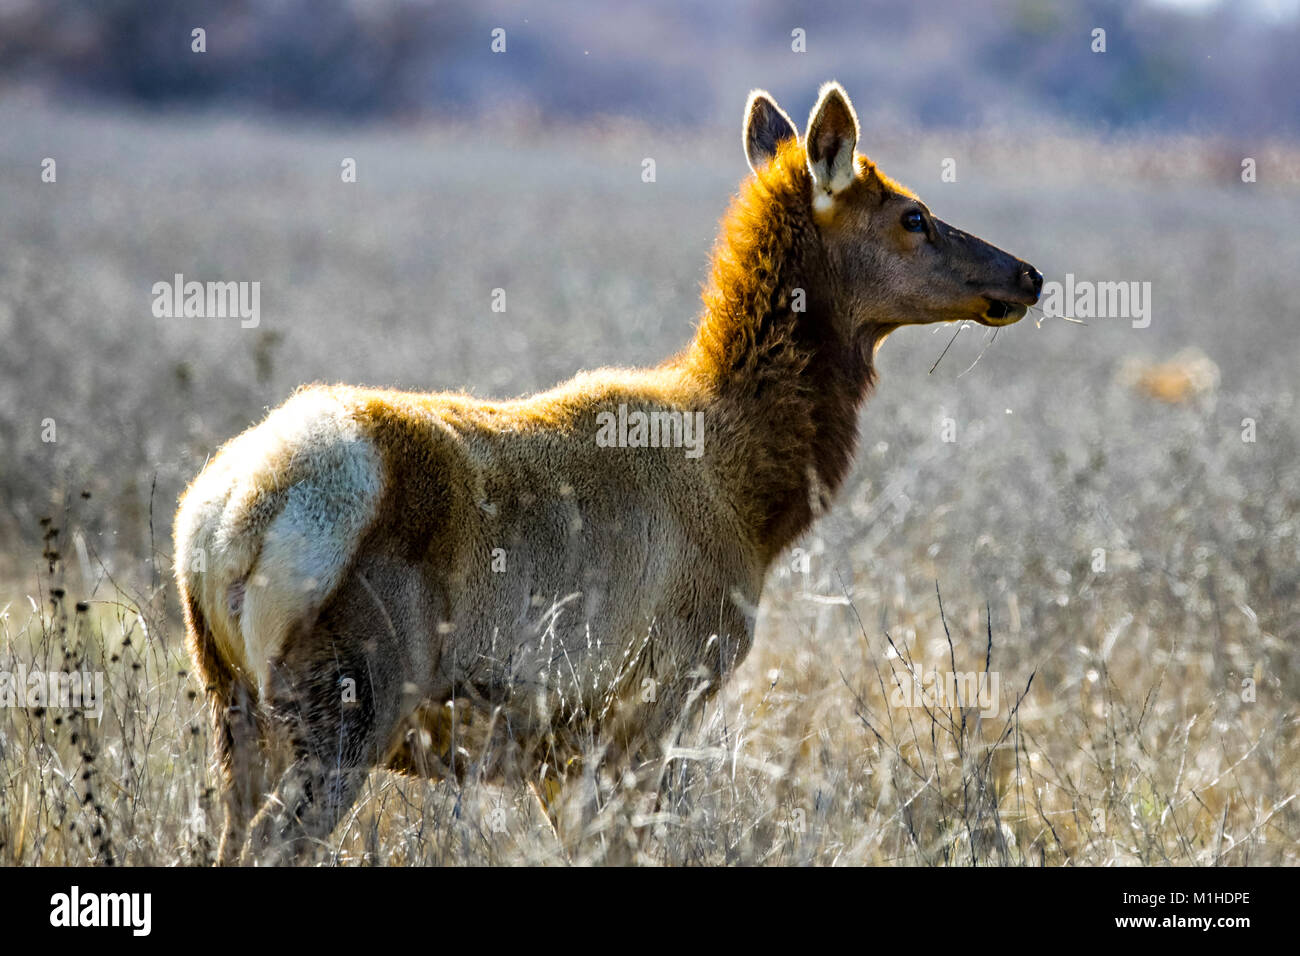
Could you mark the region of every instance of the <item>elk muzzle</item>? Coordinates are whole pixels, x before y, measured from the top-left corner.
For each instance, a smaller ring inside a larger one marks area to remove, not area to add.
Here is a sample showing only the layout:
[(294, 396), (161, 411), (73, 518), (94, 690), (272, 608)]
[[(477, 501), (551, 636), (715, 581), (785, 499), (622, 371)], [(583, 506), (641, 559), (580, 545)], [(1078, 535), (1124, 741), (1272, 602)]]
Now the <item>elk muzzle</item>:
[(974, 318), (980, 323), (995, 327), (1013, 324), (1023, 318), (1030, 306), (1037, 303), (1043, 284), (1043, 276), (1034, 266), (978, 238), (936, 219), (940, 238), (966, 275), (966, 286), (981, 299), (982, 308)]

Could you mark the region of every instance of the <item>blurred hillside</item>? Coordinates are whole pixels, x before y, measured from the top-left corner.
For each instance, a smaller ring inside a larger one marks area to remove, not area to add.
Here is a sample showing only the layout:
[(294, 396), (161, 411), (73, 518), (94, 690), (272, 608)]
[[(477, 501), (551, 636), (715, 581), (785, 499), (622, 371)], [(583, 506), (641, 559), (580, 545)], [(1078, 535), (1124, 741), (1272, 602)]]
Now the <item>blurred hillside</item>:
[[(352, 119), (401, 118), (415, 115), (474, 116), (501, 109), (548, 118), (618, 115), (651, 122), (729, 124), (744, 93), (755, 84), (781, 90), (807, 89), (833, 75), (855, 91), (865, 120), (905, 119), (922, 125), (1031, 127), (1046, 120), (1234, 135), (1295, 135), (1300, 117), (1299, 16), (1287, 0), (1022, 0), (899, 2), (895, 0), (835, 0), (815, 5), (724, 0), (704, 5), (672, 0), (613, 10), (592, 0), (540, 5), (490, 0), (470, 4), (407, 0), (128, 0), (0, 0), (0, 84), (31, 84), (79, 100), (89, 94), (127, 102), (183, 108), (207, 106)], [(206, 29), (206, 53), (191, 52), (191, 30)], [(1095, 28), (1106, 29), (1106, 53), (1091, 50)], [(794, 29), (806, 31), (806, 53), (792, 52)], [(505, 30), (505, 52), (490, 49), (495, 28)]]

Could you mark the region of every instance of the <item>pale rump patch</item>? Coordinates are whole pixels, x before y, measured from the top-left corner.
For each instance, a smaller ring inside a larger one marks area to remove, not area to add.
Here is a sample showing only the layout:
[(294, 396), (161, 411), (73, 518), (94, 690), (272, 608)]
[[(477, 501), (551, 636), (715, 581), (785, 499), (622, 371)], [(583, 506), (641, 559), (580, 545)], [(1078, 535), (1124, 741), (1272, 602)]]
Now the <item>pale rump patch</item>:
[(312, 618), (339, 583), (366, 527), (373, 520), (384, 485), (380, 456), (341, 401), (323, 389), (308, 389), (300, 392), (260, 424), (226, 445), (185, 494), (177, 520), (177, 564), (191, 594), (195, 594), (226, 659), (264, 686), (270, 661), (278, 654), (291, 627)]

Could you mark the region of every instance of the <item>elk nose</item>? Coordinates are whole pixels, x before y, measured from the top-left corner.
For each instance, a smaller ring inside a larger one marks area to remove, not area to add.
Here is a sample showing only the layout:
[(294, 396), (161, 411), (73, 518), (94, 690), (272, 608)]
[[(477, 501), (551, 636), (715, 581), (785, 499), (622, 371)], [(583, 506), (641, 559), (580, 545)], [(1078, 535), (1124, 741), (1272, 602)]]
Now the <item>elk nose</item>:
[(1018, 282), (1021, 288), (1037, 296), (1041, 293), (1043, 282), (1043, 275), (1035, 268), (1027, 263), (1022, 265), (1018, 275)]

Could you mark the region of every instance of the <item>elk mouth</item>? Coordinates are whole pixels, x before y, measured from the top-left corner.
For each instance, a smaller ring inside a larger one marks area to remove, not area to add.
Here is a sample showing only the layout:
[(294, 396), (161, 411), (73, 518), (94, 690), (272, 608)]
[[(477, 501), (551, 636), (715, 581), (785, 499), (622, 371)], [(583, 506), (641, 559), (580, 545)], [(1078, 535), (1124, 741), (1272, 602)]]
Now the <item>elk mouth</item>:
[(1023, 318), (1028, 310), (1026, 305), (998, 299), (987, 298), (988, 304), (982, 314), (978, 317), (977, 321), (988, 326), (997, 327), (1013, 324)]

